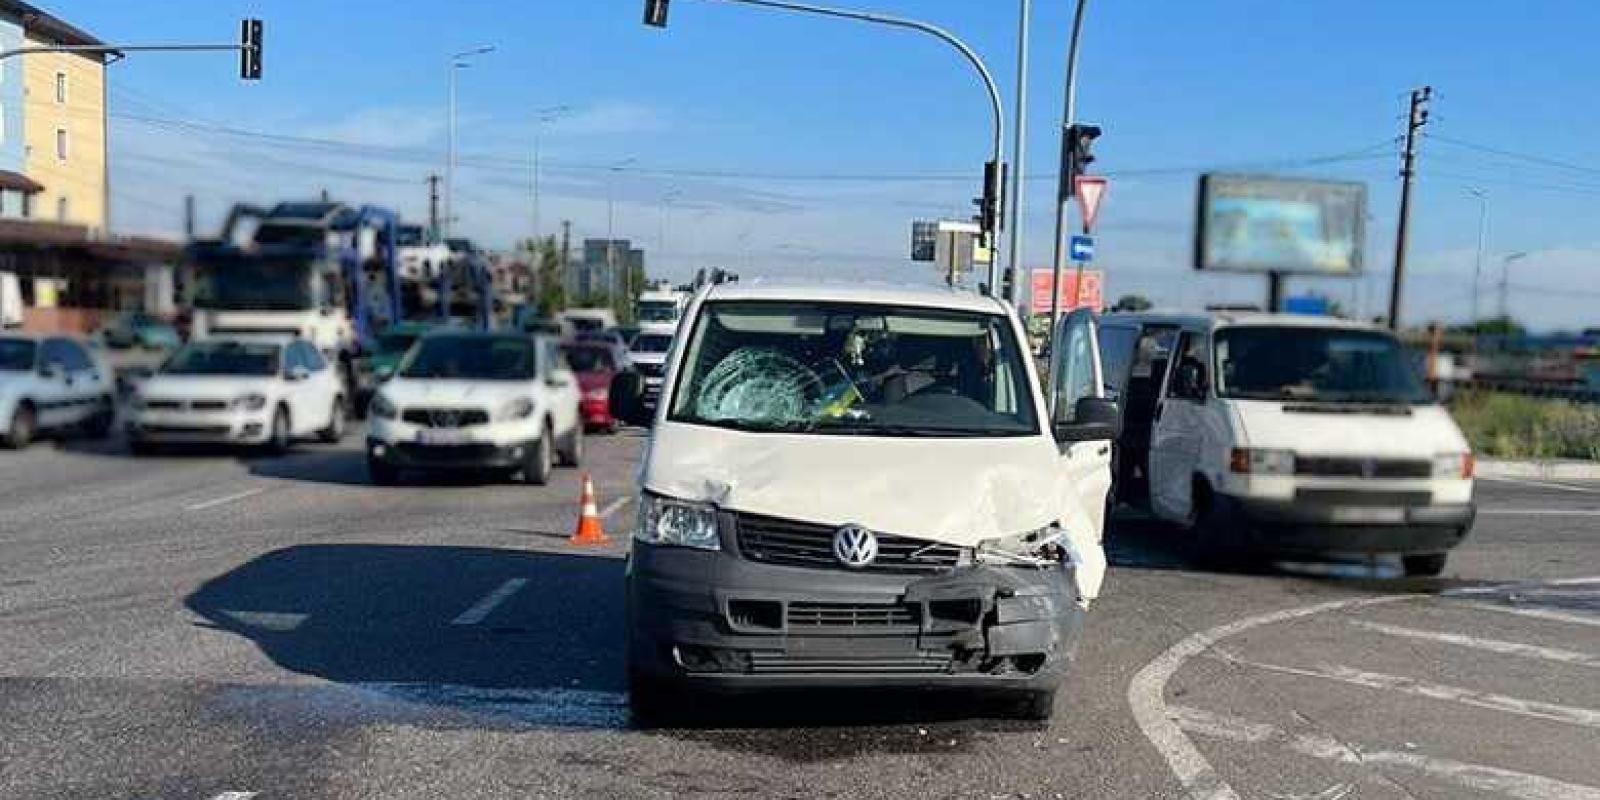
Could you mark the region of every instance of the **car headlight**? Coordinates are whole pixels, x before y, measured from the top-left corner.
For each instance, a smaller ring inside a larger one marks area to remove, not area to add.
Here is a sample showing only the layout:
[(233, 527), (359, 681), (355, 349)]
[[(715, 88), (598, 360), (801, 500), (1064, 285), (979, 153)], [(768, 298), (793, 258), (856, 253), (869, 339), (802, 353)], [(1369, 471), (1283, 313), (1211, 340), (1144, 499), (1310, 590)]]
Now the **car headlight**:
[(973, 552), (973, 559), (979, 563), (1005, 565), (1048, 567), (1058, 565), (1067, 560), (1066, 551), (1062, 544), (1066, 532), (1058, 525), (1053, 523), (1030, 531), (981, 541)]
[(1438, 454), (1433, 457), (1432, 475), (1436, 478), (1469, 479), (1473, 477), (1475, 470), (1475, 458), (1470, 451), (1460, 453), (1448, 453)]
[(498, 418), (504, 420), (512, 420), (525, 419), (533, 413), (534, 407), (534, 401), (527, 397), (520, 397), (512, 400), (503, 405), (499, 411)]
[(373, 416), (382, 419), (390, 420), (395, 419), (398, 415), (397, 409), (393, 403), (387, 397), (382, 394), (377, 394), (371, 399), (369, 407), (369, 413)]
[(634, 538), (642, 542), (659, 545), (681, 546), (707, 550), (720, 550), (716, 511), (708, 504), (686, 502), (644, 493), (640, 498), (638, 515)]
[(233, 402), (233, 407), (237, 409), (242, 409), (248, 411), (258, 411), (264, 408), (267, 403), (267, 397), (259, 393), (252, 393), (235, 398)]
[(1230, 455), (1230, 470), (1235, 473), (1257, 475), (1275, 475), (1280, 476), (1293, 475), (1295, 468), (1295, 456), (1293, 451), (1276, 449), (1246, 448), (1234, 448)]

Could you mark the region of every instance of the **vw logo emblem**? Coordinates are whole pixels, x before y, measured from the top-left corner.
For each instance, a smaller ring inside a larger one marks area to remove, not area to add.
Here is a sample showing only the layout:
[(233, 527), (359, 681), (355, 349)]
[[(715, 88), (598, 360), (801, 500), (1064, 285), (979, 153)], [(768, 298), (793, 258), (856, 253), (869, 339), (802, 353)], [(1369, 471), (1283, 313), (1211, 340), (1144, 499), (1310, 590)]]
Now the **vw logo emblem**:
[(838, 529), (833, 538), (833, 552), (835, 557), (842, 565), (852, 568), (861, 568), (870, 565), (878, 556), (878, 542), (876, 536), (868, 529), (855, 525), (848, 525)]
[(460, 419), (459, 414), (454, 411), (436, 411), (431, 416), (431, 420), (433, 427), (440, 428), (452, 428), (459, 427)]

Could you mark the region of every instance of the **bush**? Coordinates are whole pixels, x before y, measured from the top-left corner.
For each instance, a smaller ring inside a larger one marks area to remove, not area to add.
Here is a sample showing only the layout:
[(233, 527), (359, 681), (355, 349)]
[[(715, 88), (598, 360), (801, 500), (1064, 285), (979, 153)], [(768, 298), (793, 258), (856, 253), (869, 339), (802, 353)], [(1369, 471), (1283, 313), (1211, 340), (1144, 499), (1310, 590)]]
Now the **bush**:
[(1600, 460), (1600, 407), (1518, 395), (1488, 392), (1466, 392), (1456, 396), (1450, 410), (1477, 454), (1488, 457), (1550, 459), (1558, 458)]

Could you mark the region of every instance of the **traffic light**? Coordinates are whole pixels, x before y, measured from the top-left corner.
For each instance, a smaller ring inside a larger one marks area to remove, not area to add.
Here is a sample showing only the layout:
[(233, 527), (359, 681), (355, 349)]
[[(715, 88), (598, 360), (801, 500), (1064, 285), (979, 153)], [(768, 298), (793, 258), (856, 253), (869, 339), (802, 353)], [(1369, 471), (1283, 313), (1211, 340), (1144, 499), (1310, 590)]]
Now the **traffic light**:
[(240, 67), (240, 77), (244, 80), (260, 80), (262, 73), (262, 48), (263, 22), (259, 19), (243, 19), (241, 26)]
[(667, 26), (668, 9), (670, 0), (646, 0), (644, 12), (644, 24), (654, 27), (663, 28)]
[(982, 197), (973, 201), (978, 207), (978, 214), (973, 218), (978, 224), (982, 233), (986, 236), (997, 232), (1001, 223), (1004, 176), (1003, 168), (994, 161), (987, 161), (984, 169)]
[(1073, 196), (1076, 178), (1086, 175), (1088, 166), (1096, 159), (1091, 150), (1095, 140), (1100, 137), (1102, 130), (1098, 125), (1086, 124), (1073, 124), (1068, 126), (1067, 134), (1063, 142), (1063, 164), (1066, 170), (1062, 181), (1063, 197), (1068, 198)]

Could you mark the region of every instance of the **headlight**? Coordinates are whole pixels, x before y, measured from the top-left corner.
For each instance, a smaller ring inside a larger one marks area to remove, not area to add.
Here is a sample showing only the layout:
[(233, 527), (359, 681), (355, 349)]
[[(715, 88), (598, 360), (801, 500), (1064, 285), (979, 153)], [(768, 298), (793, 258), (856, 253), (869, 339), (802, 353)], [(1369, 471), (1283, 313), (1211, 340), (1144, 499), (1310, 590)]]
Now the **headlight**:
[(267, 399), (265, 395), (256, 393), (236, 397), (233, 403), (233, 407), (237, 409), (242, 409), (248, 411), (258, 411), (264, 408), (267, 403)]
[(514, 399), (503, 405), (497, 416), (503, 420), (510, 420), (525, 419), (533, 413), (534, 407), (534, 401), (530, 398), (523, 397)]
[(392, 402), (385, 395), (378, 394), (373, 396), (369, 406), (369, 413), (373, 416), (382, 419), (394, 419), (398, 416), (398, 411)]
[(720, 550), (715, 509), (710, 505), (670, 499), (644, 493), (640, 499), (638, 523), (633, 537), (639, 541), (652, 544), (681, 546), (709, 550)]
[(1468, 479), (1473, 477), (1475, 469), (1475, 458), (1471, 452), (1463, 453), (1448, 453), (1434, 455), (1432, 473), (1434, 478)]
[(1048, 567), (1064, 563), (1066, 552), (1061, 543), (1066, 533), (1059, 525), (1052, 524), (1022, 533), (980, 541), (972, 555), (977, 562), (991, 564)]
[(1248, 448), (1233, 448), (1230, 457), (1230, 470), (1235, 473), (1258, 475), (1293, 475), (1295, 467), (1295, 456), (1293, 451), (1287, 450)]

